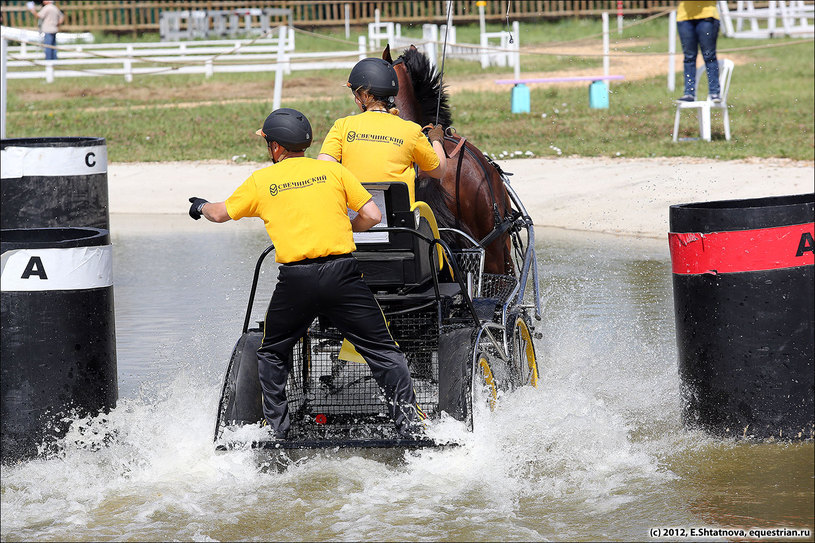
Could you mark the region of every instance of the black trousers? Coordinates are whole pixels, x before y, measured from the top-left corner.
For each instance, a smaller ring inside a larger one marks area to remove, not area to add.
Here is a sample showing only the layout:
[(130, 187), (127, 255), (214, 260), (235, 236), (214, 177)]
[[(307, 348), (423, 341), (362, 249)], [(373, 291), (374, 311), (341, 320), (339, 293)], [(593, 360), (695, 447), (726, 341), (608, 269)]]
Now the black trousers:
[(285, 438), (291, 425), (285, 388), (290, 368), (287, 361), (290, 350), (318, 314), (326, 316), (355, 347), (368, 364), (374, 378), (385, 394), (389, 412), (400, 434), (409, 435), (424, 416), (418, 408), (406, 358), (396, 345), (388, 330), (380, 308), (369, 288), (364, 282), (356, 260), (350, 255), (338, 258), (316, 259), (307, 263), (288, 264), (280, 267), (278, 282), (271, 298), (264, 322), (264, 337), (258, 352), (258, 370), (263, 393), (264, 416), (278, 438)]

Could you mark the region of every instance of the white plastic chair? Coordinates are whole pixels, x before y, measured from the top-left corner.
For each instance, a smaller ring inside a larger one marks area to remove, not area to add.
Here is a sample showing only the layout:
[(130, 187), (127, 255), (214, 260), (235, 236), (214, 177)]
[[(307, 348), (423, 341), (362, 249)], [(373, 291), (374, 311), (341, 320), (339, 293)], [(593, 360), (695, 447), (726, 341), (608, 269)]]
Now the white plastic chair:
[[(698, 110), (697, 114), (701, 139), (711, 141), (711, 109), (722, 109), (725, 139), (729, 141), (731, 137), (730, 132), (729, 118), (727, 100), (730, 82), (734, 66), (733, 61), (728, 59), (718, 59), (721, 103), (712, 103), (709, 94), (706, 100), (696, 100), (689, 102), (677, 101), (677, 106), (673, 131), (673, 141), (677, 142), (681, 110), (694, 108)], [(697, 89), (700, 78), (705, 71), (705, 64), (697, 69), (696, 77)]]

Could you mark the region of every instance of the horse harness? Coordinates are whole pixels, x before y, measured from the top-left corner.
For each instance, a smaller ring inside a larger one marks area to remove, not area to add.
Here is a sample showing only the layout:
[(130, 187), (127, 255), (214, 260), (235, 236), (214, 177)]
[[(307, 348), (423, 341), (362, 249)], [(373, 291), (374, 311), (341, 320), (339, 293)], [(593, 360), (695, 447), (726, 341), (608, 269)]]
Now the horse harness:
[[(494, 224), (492, 230), (478, 242), (482, 247), (486, 247), (500, 237), (512, 227), (520, 213), (512, 210), (510, 205), (505, 205), (508, 214), (502, 218), (497, 205), (497, 200), (492, 185), (489, 181), (490, 176), (484, 164), (470, 146), (466, 146), (466, 138), (457, 134), (454, 129), (448, 127), (448, 132), (445, 136), (445, 141), (456, 144), (449, 156), (445, 147), (446, 158), (453, 158), (458, 156), (455, 185), (455, 199), (457, 208), (456, 219), (457, 227), (460, 227), (459, 219), (461, 215), (460, 194), (460, 187), (461, 171), (465, 152), (471, 156), (481, 169), (487, 185), (492, 203)], [(501, 168), (488, 157), (484, 155), (489, 164), (493, 166), (499, 174), (502, 183), (506, 182), (505, 175)]]

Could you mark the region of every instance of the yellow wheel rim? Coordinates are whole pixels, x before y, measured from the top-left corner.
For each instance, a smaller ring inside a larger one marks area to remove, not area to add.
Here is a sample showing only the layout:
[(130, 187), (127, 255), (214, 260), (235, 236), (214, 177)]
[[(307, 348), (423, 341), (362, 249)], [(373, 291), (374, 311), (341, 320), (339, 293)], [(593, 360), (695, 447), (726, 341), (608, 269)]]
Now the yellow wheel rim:
[(519, 354), (523, 352), (525, 356), (521, 361), (521, 365), (520, 370), (523, 370), (525, 365), (529, 373), (529, 381), (522, 383), (537, 387), (539, 378), (534, 347), (529, 329), (526, 323), (522, 318), (517, 318), (515, 328), (515, 337), (516, 347)]
[(495, 408), (497, 403), (497, 389), (493, 375), (487, 358), (481, 353), (478, 358), (478, 365), (484, 378), (484, 381), (488, 389), (489, 397), (490, 409), (492, 412)]

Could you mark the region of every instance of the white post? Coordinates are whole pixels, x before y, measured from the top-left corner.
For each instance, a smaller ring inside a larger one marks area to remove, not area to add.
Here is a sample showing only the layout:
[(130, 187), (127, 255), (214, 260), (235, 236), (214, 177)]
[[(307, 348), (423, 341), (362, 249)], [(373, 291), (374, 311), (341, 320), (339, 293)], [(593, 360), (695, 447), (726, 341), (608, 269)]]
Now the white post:
[(378, 49), (380, 48), (379, 30), (380, 20), (380, 12), (378, 8), (375, 11), (374, 34), (375, 33), (374, 47)]
[(515, 50), (514, 57), (514, 76), (516, 80), (520, 80), (520, 56), (519, 23), (518, 21), (514, 21), (512, 25), (514, 37), (514, 42), (513, 49)]
[(350, 39), (350, 4), (346, 3), (344, 6), (345, 26), (345, 35), (346, 39)]
[(45, 72), (46, 82), (51, 83), (54, 81), (54, 73), (53, 60), (45, 61)]
[(284, 68), (283, 62), (285, 54), (285, 38), (287, 31), (287, 27), (284, 25), (279, 28), (279, 33), (277, 55), (277, 60), (275, 74), (273, 101), (273, 111), (280, 107), (282, 96), (282, 88)]
[(777, 2), (774, 0), (770, 0), (768, 3), (768, 14), (767, 31), (770, 37), (773, 37), (776, 27), (776, 16)]
[(358, 36), (358, 47), (359, 55), (358, 60), (361, 60), (365, 58), (367, 54), (367, 45), (365, 36)]
[(214, 71), (213, 68), (213, 62), (211, 58), (205, 61), (205, 77), (208, 78), (212, 77)]
[(669, 29), (668, 52), (669, 56), (668, 63), (668, 70), (667, 87), (670, 92), (674, 92), (675, 88), (675, 84), (676, 68), (675, 64), (676, 42), (676, 34), (677, 30), (676, 25), (676, 11), (671, 11), (669, 15)]
[(7, 39), (3, 36), (0, 40), (0, 124), (0, 138), (6, 138), (6, 122), (7, 100)]
[(126, 49), (126, 53), (127, 57), (123, 63), (123, 68), (125, 80), (127, 83), (132, 82), (133, 78), (132, 69), (132, 58), (134, 54), (134, 50), (132, 45), (128, 45)]
[(437, 64), (437, 51), (438, 31), (438, 26), (434, 24), (423, 24), (422, 28), (423, 30), (423, 40), (425, 43), (425, 53), (430, 62), (431, 66), (435, 67)]
[(622, 35), (623, 31), (623, 0), (617, 0), (617, 24), (618, 34)]
[(485, 7), (482, 2), (478, 2), (480, 31), (480, 34), (484, 34), (486, 32), (485, 11)]
[[(607, 12), (603, 12), (602, 15), (603, 47), (603, 73), (606, 78), (609, 74), (609, 49), (610, 51), (609, 43), (609, 16)], [(609, 81), (605, 78), (605, 83), (608, 88), (609, 85)]]

